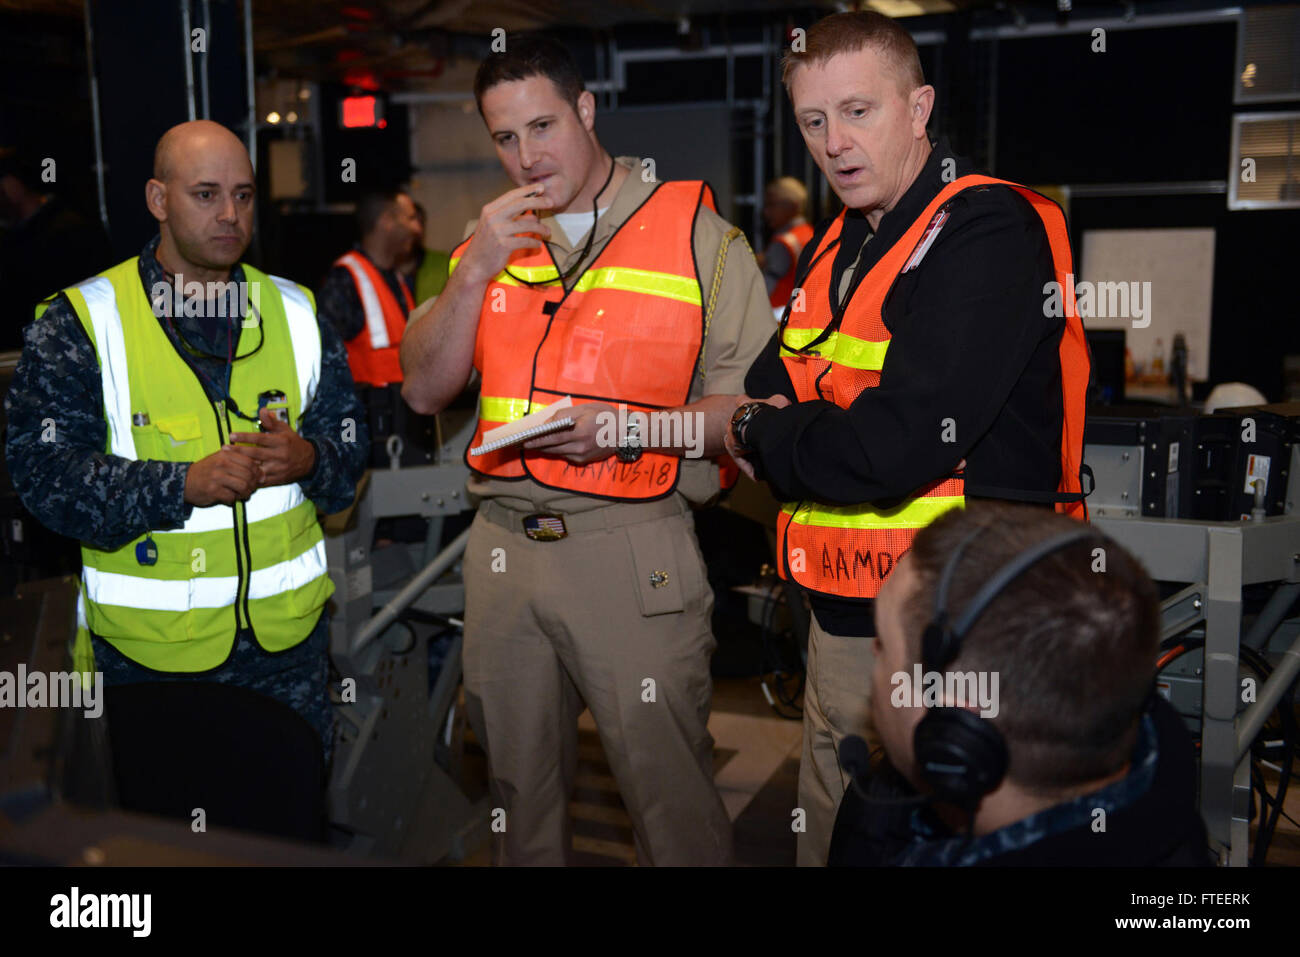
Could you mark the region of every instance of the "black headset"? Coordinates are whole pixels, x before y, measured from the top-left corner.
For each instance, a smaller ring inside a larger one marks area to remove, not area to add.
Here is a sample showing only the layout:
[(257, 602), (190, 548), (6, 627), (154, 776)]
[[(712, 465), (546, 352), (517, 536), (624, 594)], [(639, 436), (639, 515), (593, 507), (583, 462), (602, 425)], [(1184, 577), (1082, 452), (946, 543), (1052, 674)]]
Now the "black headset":
[[(934, 788), (934, 798), (957, 806), (972, 814), (984, 796), (996, 789), (1006, 773), (1009, 758), (1004, 738), (992, 722), (962, 707), (929, 707), (913, 733), (913, 751), (919, 775)], [(949, 590), (965, 549), (987, 529), (981, 525), (960, 542), (941, 572), (936, 594), (934, 615), (922, 636), (922, 663), (925, 672), (941, 672), (959, 656), (963, 639), (997, 596), (1013, 581), (1044, 557), (1082, 540), (1100, 536), (1086, 527), (1062, 533), (1024, 549), (989, 578), (950, 625), (947, 604)]]

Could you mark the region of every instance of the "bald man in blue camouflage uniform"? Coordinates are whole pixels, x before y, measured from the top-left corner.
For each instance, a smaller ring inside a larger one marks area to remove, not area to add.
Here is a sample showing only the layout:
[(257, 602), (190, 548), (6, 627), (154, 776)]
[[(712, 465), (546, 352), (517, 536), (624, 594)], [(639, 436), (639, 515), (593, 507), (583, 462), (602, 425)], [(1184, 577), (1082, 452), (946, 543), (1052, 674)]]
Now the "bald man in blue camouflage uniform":
[[(105, 453), (108, 436), (100, 367), (95, 348), (65, 292), (57, 294), (24, 330), (25, 345), (6, 403), (8, 418), (6, 457), (14, 485), (25, 506), (48, 528), (102, 551), (117, 549), (149, 531), (181, 528), (195, 507), (189, 500), (199, 462), (135, 460)], [(236, 614), (230, 615), (235, 637), (228, 658), (214, 669), (193, 673), (156, 671), (135, 661), (92, 632), (95, 665), (109, 685), (165, 680), (231, 683), (282, 701), (307, 720), (320, 736), (327, 763), (332, 748), (333, 716), (328, 697), (328, 611), (323, 609), (308, 637), (289, 649), (273, 653), (263, 650), (250, 627), (236, 627)], [(317, 320), (320, 336), (320, 374), (313, 401), (295, 424), (294, 446), (309, 469), (294, 479), (307, 499), (324, 513), (338, 512), (352, 503), (356, 483), (364, 470), (369, 441), (365, 415), (356, 398), (344, 348), (330, 323)], [(186, 358), (211, 403), (222, 400), (220, 382), (229, 386), (229, 357), (239, 357), (244, 318), (211, 301), (177, 310), (164, 299), (158, 323), (179, 355)], [(236, 137), (219, 125), (198, 120), (172, 129), (160, 143), (154, 179), (180, 178), (174, 168), (200, 147), (244, 150)], [(159, 283), (172, 287), (174, 277), (160, 260), (159, 245), (169, 233), (166, 221), (160, 233), (143, 246), (138, 262), (139, 279), (151, 303)], [(251, 194), (243, 224), (228, 227), (235, 238), (219, 244), (233, 260), (227, 280), (242, 285), (246, 276), (238, 261), (251, 235)], [(268, 466), (256, 463), (247, 466), (267, 485)], [(171, 262), (193, 260), (170, 252)], [(240, 427), (250, 431), (258, 427), (249, 421)], [(191, 189), (179, 182), (172, 189)]]

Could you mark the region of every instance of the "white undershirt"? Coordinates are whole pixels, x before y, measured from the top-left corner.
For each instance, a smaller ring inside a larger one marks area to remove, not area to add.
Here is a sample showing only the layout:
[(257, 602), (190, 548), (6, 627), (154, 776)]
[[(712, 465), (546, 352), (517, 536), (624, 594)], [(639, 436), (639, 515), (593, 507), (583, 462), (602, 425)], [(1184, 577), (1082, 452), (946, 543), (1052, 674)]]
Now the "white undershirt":
[[(570, 246), (576, 248), (592, 227), (592, 215), (590, 211), (575, 213), (557, 213), (552, 215), (554, 219), (568, 238)], [(597, 218), (607, 212), (608, 207), (598, 209)]]

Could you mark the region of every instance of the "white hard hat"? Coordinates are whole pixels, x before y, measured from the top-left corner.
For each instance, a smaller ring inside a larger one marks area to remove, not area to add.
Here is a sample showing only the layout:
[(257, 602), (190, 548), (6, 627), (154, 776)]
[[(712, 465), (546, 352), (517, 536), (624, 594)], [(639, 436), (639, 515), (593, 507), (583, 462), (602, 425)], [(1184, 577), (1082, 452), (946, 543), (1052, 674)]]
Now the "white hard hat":
[(1223, 409), (1266, 404), (1268, 400), (1260, 391), (1248, 384), (1240, 382), (1231, 382), (1218, 385), (1211, 391), (1205, 402), (1203, 412), (1208, 413)]

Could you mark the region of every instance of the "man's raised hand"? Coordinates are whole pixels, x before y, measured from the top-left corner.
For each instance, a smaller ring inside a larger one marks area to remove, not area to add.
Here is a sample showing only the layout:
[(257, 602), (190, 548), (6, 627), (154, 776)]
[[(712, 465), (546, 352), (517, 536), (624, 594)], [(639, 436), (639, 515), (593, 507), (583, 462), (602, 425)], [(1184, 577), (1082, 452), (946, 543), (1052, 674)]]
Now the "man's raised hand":
[(466, 277), (481, 282), (488, 282), (505, 268), (512, 253), (518, 249), (539, 249), (551, 234), (548, 227), (540, 223), (537, 211), (552, 209), (552, 202), (544, 193), (544, 183), (535, 183), (512, 189), (483, 207), (470, 243), (456, 271), (467, 270)]

